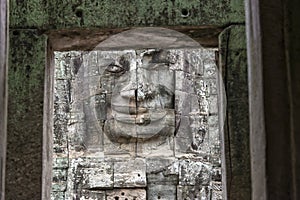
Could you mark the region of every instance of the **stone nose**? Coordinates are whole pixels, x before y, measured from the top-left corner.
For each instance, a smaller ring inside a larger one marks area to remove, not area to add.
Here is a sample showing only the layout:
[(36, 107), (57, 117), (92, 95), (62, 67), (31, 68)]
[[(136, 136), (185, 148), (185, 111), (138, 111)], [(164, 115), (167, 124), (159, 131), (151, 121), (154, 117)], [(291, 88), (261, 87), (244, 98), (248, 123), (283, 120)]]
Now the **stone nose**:
[(136, 99), (137, 94), (135, 93), (137, 93), (137, 89), (135, 88), (137, 88), (135, 84), (129, 83), (129, 84), (122, 88), (120, 92), (120, 94), (123, 98), (130, 99)]
[(121, 96), (127, 99), (131, 99), (136, 98), (136, 90), (132, 89), (130, 90), (123, 90), (120, 92)]
[(154, 91), (151, 88), (148, 83), (140, 83), (137, 85), (133, 84), (129, 84), (122, 88), (120, 92), (120, 95), (124, 98), (133, 100), (134, 99), (136, 101), (141, 101), (148, 97), (152, 96)]

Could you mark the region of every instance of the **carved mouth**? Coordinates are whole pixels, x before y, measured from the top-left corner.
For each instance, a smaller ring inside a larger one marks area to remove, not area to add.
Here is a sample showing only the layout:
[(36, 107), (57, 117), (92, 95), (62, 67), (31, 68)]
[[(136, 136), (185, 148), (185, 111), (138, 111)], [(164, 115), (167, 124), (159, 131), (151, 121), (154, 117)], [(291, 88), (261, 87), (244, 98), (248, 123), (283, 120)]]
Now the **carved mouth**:
[(133, 106), (129, 105), (127, 106), (112, 104), (112, 110), (118, 113), (120, 113), (130, 115), (136, 115), (149, 112), (149, 108), (139, 107)]
[(140, 108), (136, 109), (136, 107), (113, 106), (112, 113), (113, 118), (117, 121), (124, 123), (137, 124), (142, 125), (146, 125), (152, 122), (157, 122), (155, 121), (161, 120), (167, 115), (167, 111), (163, 110), (154, 110), (146, 108)]

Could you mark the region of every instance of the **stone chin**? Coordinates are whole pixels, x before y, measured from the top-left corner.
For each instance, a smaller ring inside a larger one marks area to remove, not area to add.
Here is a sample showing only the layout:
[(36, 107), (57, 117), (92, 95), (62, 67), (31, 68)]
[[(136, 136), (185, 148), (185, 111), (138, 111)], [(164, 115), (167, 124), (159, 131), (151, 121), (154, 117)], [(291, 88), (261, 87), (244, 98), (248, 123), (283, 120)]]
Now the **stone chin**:
[(105, 133), (111, 141), (119, 143), (134, 143), (138, 141), (147, 142), (147, 140), (160, 139), (168, 137), (173, 135), (175, 130), (175, 114), (174, 109), (168, 109), (162, 112), (151, 112), (135, 115), (125, 115), (117, 113), (113, 113), (113, 117), (105, 122), (104, 129)]

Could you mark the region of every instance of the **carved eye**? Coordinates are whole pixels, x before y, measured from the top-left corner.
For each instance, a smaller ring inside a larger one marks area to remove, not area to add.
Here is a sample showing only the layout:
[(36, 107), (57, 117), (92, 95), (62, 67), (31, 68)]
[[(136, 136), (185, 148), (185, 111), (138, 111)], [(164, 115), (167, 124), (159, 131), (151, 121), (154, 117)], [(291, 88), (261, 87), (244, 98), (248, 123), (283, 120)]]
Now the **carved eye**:
[(110, 72), (111, 73), (120, 73), (125, 71), (125, 70), (122, 66), (114, 64), (111, 64), (107, 66), (106, 71)]

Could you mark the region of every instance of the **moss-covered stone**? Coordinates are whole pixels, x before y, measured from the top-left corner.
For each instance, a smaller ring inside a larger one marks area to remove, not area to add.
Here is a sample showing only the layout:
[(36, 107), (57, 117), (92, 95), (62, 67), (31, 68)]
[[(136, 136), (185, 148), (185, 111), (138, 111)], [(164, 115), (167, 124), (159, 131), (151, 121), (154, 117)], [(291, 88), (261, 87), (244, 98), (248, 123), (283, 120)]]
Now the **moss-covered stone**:
[(246, 43), (245, 27), (241, 25), (239, 26), (232, 26), (224, 30), (220, 35), (219, 39), (220, 61), (220, 69), (222, 73), (226, 94), (227, 103), (225, 124), (224, 129), (224, 133), (226, 153), (225, 155), (226, 163), (227, 195), (229, 199), (237, 199), (250, 200), (251, 198), (250, 162), (249, 139), (249, 116), (248, 93), (247, 68)]
[(21, 28), (25, 27), (28, 28), (33, 28), (46, 26), (48, 23), (48, 18), (49, 20), (47, 6), (48, 2), (45, 0), (33, 0), (25, 1), (15, 0), (11, 0), (9, 1), (10, 5), (10, 27)]
[(223, 74), (226, 87), (226, 92), (228, 100), (235, 100), (248, 98), (248, 90), (247, 67), (247, 58), (246, 43), (245, 26), (232, 26), (223, 31), (219, 36), (220, 40), (219, 42), (221, 55), (222, 57)]
[(221, 2), (217, 0), (210, 1), (190, 0), (173, 0), (169, 1), (157, 0), (150, 1), (136, 0), (122, 1), (124, 0), (101, 0), (103, 1), (87, 0), (84, 1), (80, 0), (65, 1), (57, 0), (31, 0), (25, 1), (11, 0), (10, 26), (16, 28), (29, 28), (48, 29), (71, 28), (85, 27), (86, 28), (116, 28), (127, 27), (150, 26), (178, 26), (187, 25), (192, 26), (207, 25), (224, 26), (233, 23), (244, 23), (244, 12), (243, 1), (233, 0), (222, 0)]
[(9, 68), (9, 84), (8, 129), (7, 152), (6, 189), (6, 199), (40, 199), (40, 194), (42, 167), (42, 156), (41, 152), (42, 146), (43, 118), (44, 77), (45, 65), (45, 36), (40, 36), (34, 31), (10, 30), (10, 37)]

